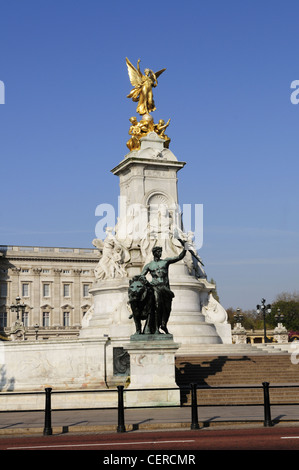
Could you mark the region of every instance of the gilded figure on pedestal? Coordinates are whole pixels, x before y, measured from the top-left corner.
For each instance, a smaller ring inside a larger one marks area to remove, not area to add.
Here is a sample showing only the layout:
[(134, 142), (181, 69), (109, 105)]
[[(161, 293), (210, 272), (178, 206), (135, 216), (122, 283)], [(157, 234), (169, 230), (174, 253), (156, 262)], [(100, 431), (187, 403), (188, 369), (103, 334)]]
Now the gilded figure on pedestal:
[(129, 130), (129, 134), (131, 137), (127, 142), (127, 146), (130, 151), (140, 150), (140, 139), (152, 132), (154, 132), (165, 141), (164, 147), (169, 148), (170, 138), (165, 133), (165, 129), (169, 126), (170, 119), (166, 122), (162, 119), (159, 120), (158, 124), (154, 124), (153, 117), (149, 114), (156, 110), (152, 89), (157, 86), (158, 82), (157, 79), (166, 69), (164, 68), (155, 73), (150, 69), (146, 68), (143, 75), (140, 69), (140, 58), (137, 62), (137, 68), (134, 67), (127, 57), (126, 60), (129, 78), (133, 88), (127, 97), (132, 99), (134, 102), (138, 102), (137, 111), (141, 116), (140, 123), (135, 116), (130, 118), (131, 125)]
[(156, 109), (154, 101), (153, 96), (152, 88), (158, 85), (157, 78), (166, 70), (165, 68), (155, 73), (150, 69), (146, 68), (143, 75), (140, 69), (140, 59), (138, 60), (137, 65), (137, 70), (131, 63), (127, 57), (126, 60), (130, 81), (133, 87), (127, 98), (132, 98), (133, 102), (138, 102), (137, 111), (140, 115), (148, 114)]

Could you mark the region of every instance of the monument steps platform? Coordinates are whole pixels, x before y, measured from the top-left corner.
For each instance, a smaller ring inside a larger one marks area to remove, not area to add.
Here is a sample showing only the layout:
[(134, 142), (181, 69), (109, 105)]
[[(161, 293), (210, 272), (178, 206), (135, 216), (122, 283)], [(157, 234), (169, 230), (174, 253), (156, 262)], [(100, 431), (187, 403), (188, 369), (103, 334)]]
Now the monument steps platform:
[[(204, 353), (180, 354), (176, 356), (176, 382), (181, 389), (181, 398), (182, 404), (190, 404), (191, 399), (190, 394), (184, 387), (188, 387), (190, 383), (196, 383), (200, 387), (206, 387), (197, 390), (198, 404), (205, 405), (263, 404), (263, 393), (262, 382), (270, 382), (270, 401), (274, 403), (299, 403), (299, 369), (298, 364), (293, 364), (289, 353), (274, 346), (275, 353), (267, 344), (266, 351), (258, 347), (238, 348), (231, 355), (228, 348), (218, 348), (219, 355), (215, 355), (215, 347)], [(298, 388), (283, 388), (282, 386), (298, 385)], [(259, 388), (246, 389), (245, 386), (255, 386)], [(218, 387), (232, 387), (229, 389), (223, 389)], [(215, 390), (208, 387), (215, 387)]]
[(177, 353), (177, 356), (181, 356), (202, 355), (212, 354), (217, 355), (222, 355), (248, 354), (253, 355), (276, 354), (288, 354), (290, 351), (291, 343), (283, 344), (264, 344), (262, 343), (253, 345), (249, 344), (190, 344), (181, 346)]

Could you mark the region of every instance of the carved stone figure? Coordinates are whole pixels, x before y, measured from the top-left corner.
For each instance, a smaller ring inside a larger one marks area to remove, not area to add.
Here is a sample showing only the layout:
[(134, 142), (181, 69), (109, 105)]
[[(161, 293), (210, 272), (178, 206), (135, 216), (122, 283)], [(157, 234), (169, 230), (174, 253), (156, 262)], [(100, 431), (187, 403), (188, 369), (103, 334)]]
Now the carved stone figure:
[[(168, 212), (167, 206), (162, 203), (158, 205), (158, 209), (157, 212), (151, 210), (150, 219), (146, 226), (145, 226), (140, 238), (140, 248), (142, 257), (144, 264), (148, 264), (151, 259), (151, 254), (154, 247), (157, 246), (161, 247), (167, 257), (177, 256), (181, 250), (181, 244), (178, 239), (186, 241), (187, 239), (185, 235), (182, 231), (178, 232), (174, 227), (175, 225), (171, 213)], [(179, 232), (179, 237), (175, 236)]]
[(206, 317), (206, 321), (213, 323), (226, 323), (227, 321), (227, 313), (226, 311), (218, 301), (213, 297), (212, 292), (210, 292), (208, 296), (206, 304), (202, 306), (202, 312), (205, 316)]
[(193, 232), (189, 231), (187, 234), (188, 251), (191, 255), (193, 268), (194, 269), (194, 273), (197, 278), (202, 278), (206, 279), (208, 277), (207, 276), (204, 269), (204, 265), (202, 261), (202, 260), (197, 253), (197, 251), (193, 240), (194, 234)]
[(12, 326), (10, 335), (12, 340), (15, 341), (20, 341), (25, 339), (25, 328), (22, 321), (18, 320), (16, 320)]
[(107, 235), (104, 241), (97, 239), (93, 240), (93, 243), (102, 253), (101, 259), (95, 269), (95, 278), (101, 280), (106, 279), (110, 279), (126, 277), (127, 273), (125, 269), (125, 266), (128, 261), (130, 257), (128, 250), (120, 243), (112, 232), (114, 228), (110, 227), (107, 227), (106, 230)]

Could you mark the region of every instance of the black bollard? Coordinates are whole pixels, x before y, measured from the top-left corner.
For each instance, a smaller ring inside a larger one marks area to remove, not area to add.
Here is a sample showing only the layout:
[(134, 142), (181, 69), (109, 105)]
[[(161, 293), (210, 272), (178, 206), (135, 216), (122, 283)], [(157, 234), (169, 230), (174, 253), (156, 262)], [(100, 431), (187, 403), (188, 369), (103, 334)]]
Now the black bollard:
[(118, 421), (117, 432), (121, 433), (122, 432), (126, 432), (124, 418), (124, 407), (123, 394), (124, 386), (117, 386), (118, 392)]
[(191, 390), (191, 414), (192, 420), (191, 425), (191, 429), (199, 429), (198, 417), (197, 400), (197, 384), (193, 383), (190, 384)]
[(45, 396), (45, 417), (44, 426), (43, 435), (52, 435), (51, 418), (51, 394), (52, 388), (46, 388), (45, 391), (46, 395)]
[(270, 400), (269, 393), (269, 383), (267, 382), (263, 382), (262, 385), (263, 385), (264, 399), (264, 425), (265, 427), (269, 427), (273, 425), (271, 418)]

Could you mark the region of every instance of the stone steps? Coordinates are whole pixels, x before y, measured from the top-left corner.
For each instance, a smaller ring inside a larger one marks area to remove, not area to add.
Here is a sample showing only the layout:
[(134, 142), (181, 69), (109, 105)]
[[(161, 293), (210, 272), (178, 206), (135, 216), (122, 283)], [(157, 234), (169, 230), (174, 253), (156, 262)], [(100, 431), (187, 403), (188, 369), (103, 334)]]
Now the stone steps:
[[(198, 390), (197, 397), (198, 405), (238, 405), (245, 404), (243, 405), (263, 404), (263, 391), (259, 389), (247, 391), (245, 390), (217, 390)], [(275, 389), (270, 389), (270, 400), (272, 404), (294, 403), (298, 403), (298, 392), (290, 392), (282, 394), (282, 393)], [(190, 394), (186, 395), (182, 394), (182, 404), (190, 404), (191, 402)]]
[[(277, 403), (299, 403), (299, 366), (291, 362), (290, 354), (277, 347), (269, 348), (267, 344), (265, 352), (262, 348), (256, 347), (252, 348), (250, 344), (236, 349), (230, 348), (221, 348), (213, 346), (209, 348), (197, 348), (197, 355), (193, 349), (192, 354), (178, 354), (176, 358), (176, 382), (182, 389), (181, 394), (182, 404), (190, 404), (190, 392), (182, 388), (189, 387), (190, 383), (196, 383), (207, 388), (197, 390), (198, 402), (205, 405), (248, 404), (263, 404), (263, 393), (262, 382), (270, 382), (270, 401)], [(208, 387), (222, 387), (258, 386), (258, 389), (234, 389), (209, 389)], [(298, 388), (275, 388), (274, 385), (298, 385)], [(233, 350), (233, 354), (229, 354), (229, 349)], [(216, 356), (216, 352), (221, 353)]]
[(181, 346), (178, 351), (177, 356), (188, 355), (188, 356), (195, 355), (225, 355), (246, 354), (255, 355), (274, 354), (287, 354), (290, 352), (291, 344), (277, 344), (257, 344), (253, 345), (249, 344), (192, 344)]

